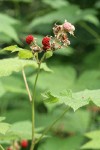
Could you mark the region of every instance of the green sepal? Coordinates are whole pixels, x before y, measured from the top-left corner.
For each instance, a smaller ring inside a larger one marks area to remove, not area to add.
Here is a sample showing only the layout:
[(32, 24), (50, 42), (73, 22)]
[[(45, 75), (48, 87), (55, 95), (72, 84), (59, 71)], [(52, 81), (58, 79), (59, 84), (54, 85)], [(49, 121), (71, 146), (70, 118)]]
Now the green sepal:
[(46, 59), (50, 58), (51, 56), (52, 58), (53, 52), (52, 50), (48, 50), (45, 54)]

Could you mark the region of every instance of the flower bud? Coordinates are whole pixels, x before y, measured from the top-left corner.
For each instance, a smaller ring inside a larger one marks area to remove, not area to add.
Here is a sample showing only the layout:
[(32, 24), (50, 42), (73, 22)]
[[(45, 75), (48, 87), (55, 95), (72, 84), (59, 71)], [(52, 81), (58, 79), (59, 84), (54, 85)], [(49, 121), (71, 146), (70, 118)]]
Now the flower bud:
[(70, 23), (66, 21), (65, 22), (63, 25), (63, 29), (73, 35), (75, 33), (73, 33), (75, 29), (75, 27)]

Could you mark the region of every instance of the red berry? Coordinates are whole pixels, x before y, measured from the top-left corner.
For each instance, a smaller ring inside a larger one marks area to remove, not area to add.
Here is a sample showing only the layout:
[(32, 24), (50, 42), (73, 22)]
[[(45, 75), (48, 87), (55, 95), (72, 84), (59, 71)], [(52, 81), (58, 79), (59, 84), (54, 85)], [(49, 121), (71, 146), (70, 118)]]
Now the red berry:
[(22, 140), (21, 142), (21, 146), (24, 148), (26, 148), (28, 145), (28, 141), (26, 140)]
[(47, 36), (42, 39), (42, 44), (45, 46), (50, 45), (49, 41), (50, 43), (50, 37)]
[(50, 49), (50, 45), (46, 45), (48, 46), (43, 46), (44, 51), (45, 50)]
[(50, 49), (50, 37), (47, 36), (42, 39), (43, 49), (45, 50)]
[(26, 38), (26, 43), (29, 44), (30, 44), (34, 41), (34, 37), (32, 35), (28, 35)]

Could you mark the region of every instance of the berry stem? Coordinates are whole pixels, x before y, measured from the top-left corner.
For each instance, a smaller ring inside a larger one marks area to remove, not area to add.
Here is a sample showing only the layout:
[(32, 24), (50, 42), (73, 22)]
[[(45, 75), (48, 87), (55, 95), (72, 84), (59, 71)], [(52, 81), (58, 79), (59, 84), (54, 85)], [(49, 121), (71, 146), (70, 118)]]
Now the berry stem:
[(38, 64), (38, 69), (37, 74), (35, 80), (33, 92), (32, 103), (32, 139), (31, 146), (30, 150), (34, 150), (35, 142), (34, 141), (34, 137), (35, 123), (35, 108), (34, 107), (35, 95), (37, 82), (40, 70), (41, 63)]

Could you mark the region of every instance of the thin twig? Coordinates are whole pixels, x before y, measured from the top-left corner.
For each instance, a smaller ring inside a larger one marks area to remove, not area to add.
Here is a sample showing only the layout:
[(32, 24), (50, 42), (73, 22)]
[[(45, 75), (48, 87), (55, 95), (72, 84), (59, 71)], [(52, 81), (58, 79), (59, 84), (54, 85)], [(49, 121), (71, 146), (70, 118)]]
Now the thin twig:
[(29, 98), (30, 102), (32, 101), (32, 97), (30, 92), (28, 84), (24, 70), (25, 69), (22, 69), (22, 73), (24, 81), (26, 88)]
[(66, 108), (63, 112), (51, 125), (46, 129), (44, 131), (40, 137), (38, 137), (40, 138), (36, 140), (35, 144), (37, 144), (41, 139), (42, 141), (42, 139), (48, 131), (50, 131), (55, 124), (66, 114), (66, 111), (67, 113), (70, 107), (66, 107)]

